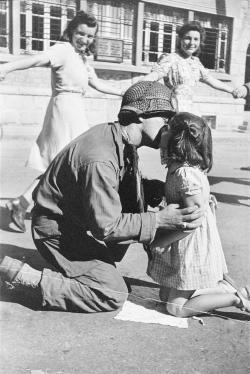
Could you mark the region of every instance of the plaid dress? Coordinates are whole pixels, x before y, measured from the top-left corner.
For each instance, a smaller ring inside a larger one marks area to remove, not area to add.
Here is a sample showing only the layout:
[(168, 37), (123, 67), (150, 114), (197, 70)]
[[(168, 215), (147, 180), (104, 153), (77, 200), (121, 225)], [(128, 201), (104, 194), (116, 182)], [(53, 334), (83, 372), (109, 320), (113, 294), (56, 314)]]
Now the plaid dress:
[(187, 58), (183, 58), (180, 54), (176, 53), (171, 53), (165, 55), (159, 63), (153, 67), (152, 71), (157, 72), (159, 76), (159, 78), (163, 78), (165, 85), (171, 89), (172, 89), (176, 97), (178, 104), (178, 110), (190, 112), (198, 114), (193, 102), (194, 92), (198, 82), (206, 82), (209, 77), (209, 73), (207, 69), (203, 66), (198, 57), (194, 56)]
[(184, 196), (196, 195), (202, 193), (206, 207), (205, 216), (201, 225), (185, 238), (174, 243), (170, 246), (166, 248), (155, 247), (151, 249), (152, 254), (152, 258), (149, 262), (147, 273), (151, 278), (163, 286), (183, 290), (191, 290), (215, 287), (219, 281), (223, 279), (223, 274), (228, 272), (216, 224), (216, 220), (209, 206), (209, 198), (210, 192), (209, 183), (206, 174), (197, 167), (191, 167), (187, 165), (182, 165), (172, 164), (168, 171), (165, 190), (168, 203), (181, 203)]

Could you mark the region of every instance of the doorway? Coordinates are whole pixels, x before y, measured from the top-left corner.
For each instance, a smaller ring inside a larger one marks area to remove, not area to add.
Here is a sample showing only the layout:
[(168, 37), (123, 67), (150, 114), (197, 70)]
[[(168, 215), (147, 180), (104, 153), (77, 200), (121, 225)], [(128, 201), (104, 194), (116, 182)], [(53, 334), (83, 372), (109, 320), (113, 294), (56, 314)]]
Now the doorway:
[[(250, 82), (250, 43), (248, 46), (246, 57), (246, 61), (245, 76), (245, 82)], [(245, 107), (244, 110), (246, 111), (250, 111), (250, 95), (248, 95), (246, 99)]]

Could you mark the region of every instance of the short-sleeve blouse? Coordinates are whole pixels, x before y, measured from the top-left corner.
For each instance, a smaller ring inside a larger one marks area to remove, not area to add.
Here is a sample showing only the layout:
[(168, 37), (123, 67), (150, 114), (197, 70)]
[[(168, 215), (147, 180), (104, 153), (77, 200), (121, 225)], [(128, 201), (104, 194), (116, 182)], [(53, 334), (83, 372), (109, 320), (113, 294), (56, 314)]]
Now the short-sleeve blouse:
[(165, 186), (165, 191), (166, 199), (168, 203), (180, 203), (184, 197), (195, 195), (202, 193), (205, 202), (208, 203), (209, 199), (210, 192), (210, 188), (206, 172), (201, 170), (199, 167), (189, 166), (188, 164), (178, 165), (178, 163), (174, 163), (169, 167), (168, 171), (167, 182)]
[(198, 81), (206, 82), (209, 76), (208, 70), (203, 66), (198, 57), (194, 56), (187, 58), (183, 58), (177, 53), (172, 53), (165, 56), (159, 64), (152, 69), (158, 73), (159, 79), (163, 78), (166, 85), (171, 88), (176, 88), (181, 85), (195, 86)]
[(89, 64), (86, 57), (76, 52), (73, 46), (68, 42), (58, 42), (43, 53), (49, 58), (52, 71), (51, 81), (53, 94), (65, 91), (72, 92), (77, 92), (85, 94), (89, 81), (96, 76), (94, 69)]

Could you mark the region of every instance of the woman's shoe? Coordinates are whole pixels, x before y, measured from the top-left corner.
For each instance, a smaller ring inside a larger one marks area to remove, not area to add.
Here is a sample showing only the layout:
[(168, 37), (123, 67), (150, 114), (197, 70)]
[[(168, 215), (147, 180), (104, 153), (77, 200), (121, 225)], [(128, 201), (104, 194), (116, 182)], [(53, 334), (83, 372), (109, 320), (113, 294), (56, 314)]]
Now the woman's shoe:
[(241, 302), (237, 307), (243, 311), (250, 313), (250, 285), (246, 285), (245, 287), (239, 288), (235, 281), (227, 274), (224, 274), (223, 276), (223, 280), (230, 284), (235, 290), (236, 292), (235, 291), (236, 296), (238, 296)]
[(27, 201), (24, 197), (20, 196), (22, 197), (14, 199), (7, 201), (6, 206), (9, 210), (11, 215), (11, 219), (14, 224), (23, 232), (25, 232), (26, 231), (25, 222), (24, 222), (26, 211), (29, 205)]

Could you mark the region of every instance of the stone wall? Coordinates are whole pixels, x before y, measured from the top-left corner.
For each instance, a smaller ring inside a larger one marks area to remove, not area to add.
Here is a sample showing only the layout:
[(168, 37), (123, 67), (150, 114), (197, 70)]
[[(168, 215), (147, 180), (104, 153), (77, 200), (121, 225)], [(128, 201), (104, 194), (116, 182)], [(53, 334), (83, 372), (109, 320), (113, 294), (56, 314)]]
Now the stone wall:
[[(47, 105), (49, 101), (51, 93), (50, 84), (50, 68), (34, 68), (24, 71), (17, 71), (8, 75), (5, 80), (0, 83), (0, 125), (5, 126), (21, 125), (25, 126), (32, 125), (37, 127), (42, 125)], [(86, 100), (86, 110), (90, 125), (93, 125), (102, 122), (116, 120), (121, 101), (121, 97), (103, 94), (93, 89), (89, 88), (85, 96)], [(111, 85), (118, 88), (123, 87), (129, 87), (133, 82), (131, 73), (123, 73), (108, 71), (97, 71), (97, 74), (104, 79)]]
[[(42, 124), (50, 94), (50, 68), (36, 68), (23, 71), (19, 71), (9, 74), (5, 80), (0, 83), (0, 126), (6, 128), (11, 126), (20, 127), (21, 131), (26, 126), (39, 128)], [(215, 77), (222, 79), (226, 82), (238, 85), (244, 83), (246, 53), (250, 40), (250, 0), (223, 0), (226, 6), (226, 15), (233, 17), (233, 28), (230, 70), (230, 75), (214, 73)], [(195, 93), (195, 101), (196, 111), (203, 115), (216, 115), (216, 129), (221, 130), (230, 130), (239, 128), (242, 124), (245, 117), (244, 108), (244, 100), (234, 100), (229, 94), (214, 90), (204, 84), (199, 84)], [(116, 119), (121, 100), (119, 97), (102, 94), (90, 88), (86, 94), (86, 102), (87, 114), (90, 125)], [(149, 69), (126, 65), (98, 63), (94, 61), (94, 66), (99, 77), (106, 80), (115, 87), (126, 88), (138, 80), (141, 75), (146, 73)], [(15, 56), (0, 53), (0, 62), (7, 61)], [(210, 8), (215, 7), (219, 0), (209, 0)], [(200, 2), (192, 0), (189, 9), (193, 6), (199, 6)], [(171, 0), (167, 0), (165, 5), (177, 6)]]
[[(0, 84), (0, 105), (1, 109), (0, 120), (0, 125), (5, 126), (21, 125), (22, 126), (32, 125), (37, 127), (42, 125), (45, 112), (50, 96), (50, 68), (36, 68), (30, 70), (14, 72), (8, 75), (5, 81)], [(244, 100), (233, 100), (231, 95), (213, 89), (204, 84), (199, 84), (196, 91), (195, 100), (196, 111), (204, 115), (216, 115), (217, 119), (216, 124), (217, 129), (230, 130), (238, 128), (243, 123), (243, 110)], [(110, 95), (106, 95), (89, 88), (85, 96), (86, 100), (86, 110), (90, 125), (112, 120), (117, 119), (117, 114), (122, 100), (118, 97)], [(138, 80), (141, 74), (127, 71), (123, 72), (98, 69), (97, 73), (99, 77), (106, 80), (115, 87), (126, 88)]]

